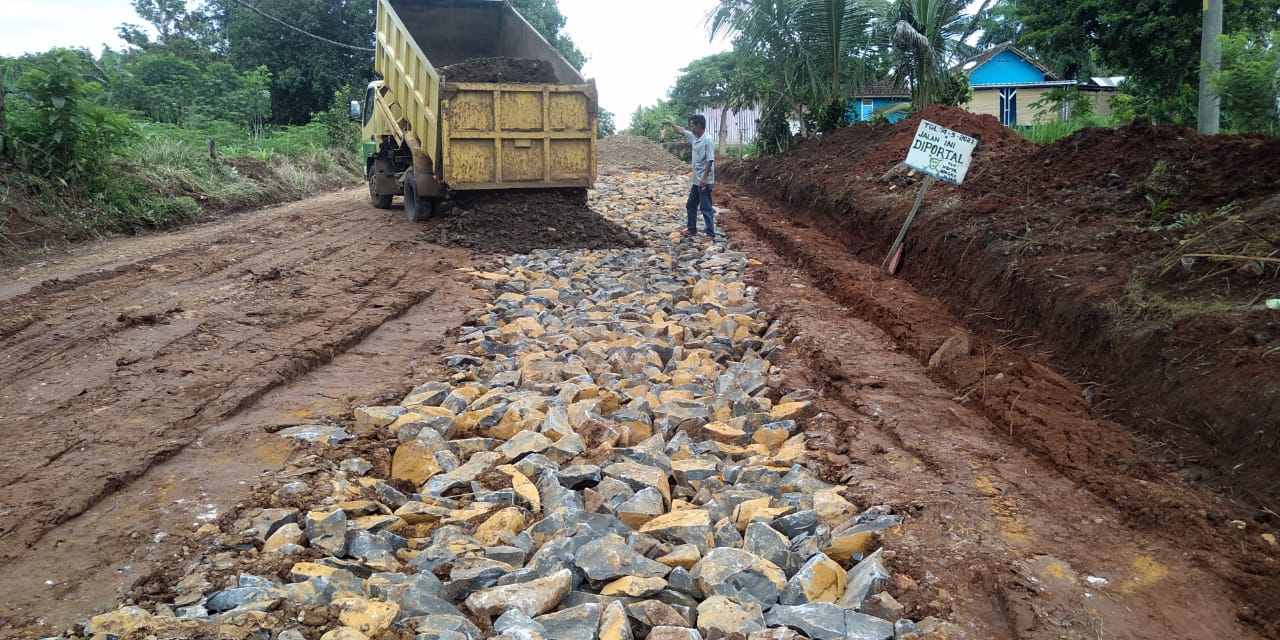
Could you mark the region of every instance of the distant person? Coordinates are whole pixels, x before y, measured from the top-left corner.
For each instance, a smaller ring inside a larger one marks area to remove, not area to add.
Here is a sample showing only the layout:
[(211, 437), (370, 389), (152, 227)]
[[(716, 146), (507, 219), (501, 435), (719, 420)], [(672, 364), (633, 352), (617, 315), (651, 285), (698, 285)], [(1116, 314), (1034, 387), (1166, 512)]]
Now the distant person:
[(715, 179), (714, 168), (714, 142), (711, 135), (706, 133), (706, 117), (698, 113), (688, 118), (689, 129), (680, 127), (670, 120), (663, 120), (661, 124), (673, 127), (678, 133), (682, 134), (691, 147), (692, 184), (686, 205), (687, 217), (687, 237), (697, 237), (697, 213), (701, 210), (707, 237), (714, 239), (714, 208), (712, 204), (712, 191)]

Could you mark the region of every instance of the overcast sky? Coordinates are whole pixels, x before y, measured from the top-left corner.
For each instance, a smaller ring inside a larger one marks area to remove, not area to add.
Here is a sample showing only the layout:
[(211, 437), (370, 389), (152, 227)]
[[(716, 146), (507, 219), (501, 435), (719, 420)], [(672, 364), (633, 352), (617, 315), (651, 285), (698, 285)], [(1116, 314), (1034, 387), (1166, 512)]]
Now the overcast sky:
[[(589, 58), (583, 74), (596, 79), (602, 107), (614, 113), (618, 129), (625, 128), (637, 107), (651, 105), (664, 97), (682, 68), (695, 59), (731, 48), (726, 42), (709, 43), (703, 17), (717, 0), (559, 0), (558, 4), (567, 21), (565, 31)], [(44, 51), (60, 46), (86, 47), (97, 56), (105, 44), (117, 49), (124, 47), (114, 31), (121, 23), (144, 23), (133, 10), (130, 0), (0, 0), (0, 55), (11, 56)]]

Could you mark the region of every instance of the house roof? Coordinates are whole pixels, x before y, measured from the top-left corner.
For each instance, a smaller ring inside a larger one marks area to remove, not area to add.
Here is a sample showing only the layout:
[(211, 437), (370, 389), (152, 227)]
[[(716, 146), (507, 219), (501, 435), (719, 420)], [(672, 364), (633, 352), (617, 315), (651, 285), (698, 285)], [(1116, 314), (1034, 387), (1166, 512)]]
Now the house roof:
[(895, 87), (895, 80), (892, 78), (881, 78), (862, 87), (859, 91), (854, 93), (853, 98), (897, 98), (910, 99), (912, 94), (904, 87)]
[(1009, 41), (985, 51), (962, 62), (961, 67), (965, 72), (970, 72), (988, 62), (1002, 52), (1009, 51), (1036, 67), (1045, 74), (1045, 81), (1058, 81), (1063, 79), (1057, 73), (1024, 51), (1016, 47)]
[(1121, 82), (1125, 80), (1127, 76), (1109, 76), (1107, 77), (1091, 77), (1088, 84), (1092, 86), (1098, 87), (1117, 88)]

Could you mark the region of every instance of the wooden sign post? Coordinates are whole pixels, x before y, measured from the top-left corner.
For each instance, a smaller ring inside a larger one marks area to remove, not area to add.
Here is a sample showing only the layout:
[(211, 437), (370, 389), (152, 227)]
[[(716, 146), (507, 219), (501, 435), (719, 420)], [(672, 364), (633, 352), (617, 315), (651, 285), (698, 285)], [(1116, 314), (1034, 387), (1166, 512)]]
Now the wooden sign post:
[(894, 274), (901, 260), (902, 244), (928, 190), (937, 179), (956, 184), (962, 183), (977, 143), (976, 139), (945, 128), (926, 120), (921, 120), (905, 162), (908, 167), (927, 174), (917, 198), (900, 231), (886, 255), (882, 268)]

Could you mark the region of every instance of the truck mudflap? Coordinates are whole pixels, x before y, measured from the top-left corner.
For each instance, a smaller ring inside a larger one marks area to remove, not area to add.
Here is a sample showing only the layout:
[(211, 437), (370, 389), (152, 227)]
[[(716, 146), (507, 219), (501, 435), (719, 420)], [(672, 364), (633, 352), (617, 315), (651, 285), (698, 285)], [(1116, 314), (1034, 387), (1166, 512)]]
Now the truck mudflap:
[(443, 182), (455, 190), (523, 188), (586, 188), (593, 186), (596, 176), (596, 92), (595, 85), (455, 83), (445, 82), (441, 98), (441, 125)]

